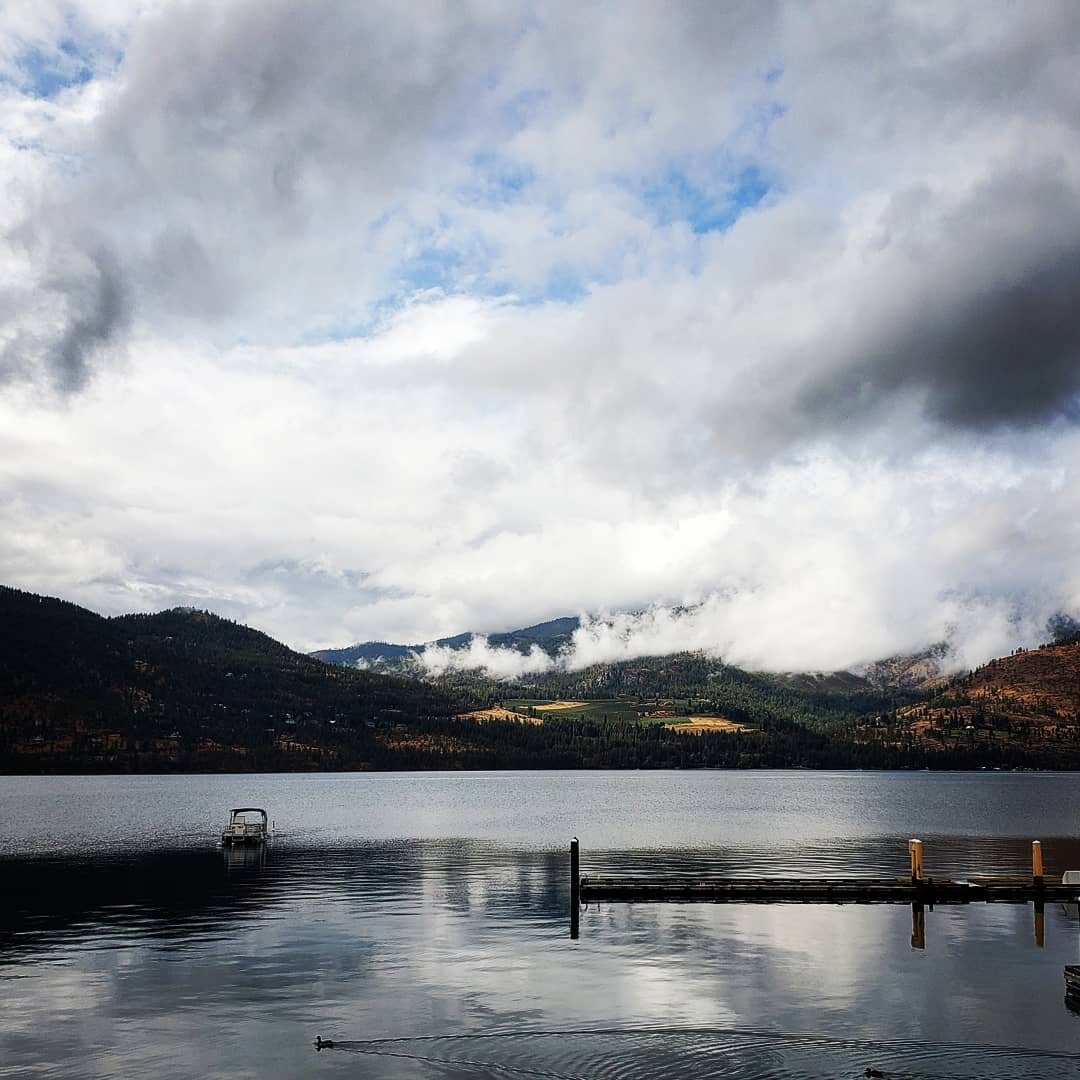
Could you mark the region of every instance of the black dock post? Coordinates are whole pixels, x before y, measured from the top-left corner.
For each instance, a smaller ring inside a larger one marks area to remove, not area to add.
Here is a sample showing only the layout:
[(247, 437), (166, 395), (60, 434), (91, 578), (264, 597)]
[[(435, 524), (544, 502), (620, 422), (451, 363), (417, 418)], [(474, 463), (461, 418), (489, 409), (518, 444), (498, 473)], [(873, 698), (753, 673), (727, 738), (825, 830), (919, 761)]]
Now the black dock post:
[(580, 876), (579, 869), (579, 842), (577, 837), (572, 837), (570, 845), (570, 874), (571, 878), (570, 897), (571, 939), (577, 939), (579, 935)]

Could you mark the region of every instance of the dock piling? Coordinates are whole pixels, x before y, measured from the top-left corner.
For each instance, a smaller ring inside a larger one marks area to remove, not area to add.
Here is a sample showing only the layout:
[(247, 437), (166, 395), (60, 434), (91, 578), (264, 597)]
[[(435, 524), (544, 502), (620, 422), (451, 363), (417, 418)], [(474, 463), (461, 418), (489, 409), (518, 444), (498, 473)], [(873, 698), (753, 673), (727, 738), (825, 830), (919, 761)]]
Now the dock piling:
[(579, 853), (579, 842), (576, 836), (571, 839), (570, 846), (570, 874), (571, 878), (570, 903), (571, 939), (577, 939), (579, 934), (580, 882)]
[(574, 904), (577, 905), (579, 900), (580, 886), (579, 847), (579, 841), (577, 837), (572, 837), (570, 844), (570, 859), (571, 893)]
[(924, 883), (923, 864), (923, 842), (919, 839), (911, 839), (909, 842), (909, 849), (911, 865), (911, 878), (913, 886), (918, 886)]
[(1032, 871), (1033, 885), (1037, 888), (1041, 888), (1044, 884), (1043, 858), (1042, 853), (1041, 842), (1036, 840), (1032, 842)]

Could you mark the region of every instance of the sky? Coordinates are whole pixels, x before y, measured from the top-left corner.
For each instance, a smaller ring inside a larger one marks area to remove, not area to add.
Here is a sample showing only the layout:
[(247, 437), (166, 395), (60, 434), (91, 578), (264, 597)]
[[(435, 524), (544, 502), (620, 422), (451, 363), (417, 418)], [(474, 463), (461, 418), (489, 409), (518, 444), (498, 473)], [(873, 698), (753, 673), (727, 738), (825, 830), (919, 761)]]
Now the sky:
[(1044, 640), (1049, 616), (1080, 611), (1080, 8), (1073, 0), (910, 2), (437, 2), (348, 4), (311, 0), (7, 0), (0, 24), (0, 581), (114, 614), (191, 604), (249, 624), (305, 651), (372, 639), (416, 643), (467, 630), (492, 632), (577, 613), (613, 615), (577, 645), (583, 660), (702, 647), (751, 668), (833, 670), (949, 641), (958, 667)]

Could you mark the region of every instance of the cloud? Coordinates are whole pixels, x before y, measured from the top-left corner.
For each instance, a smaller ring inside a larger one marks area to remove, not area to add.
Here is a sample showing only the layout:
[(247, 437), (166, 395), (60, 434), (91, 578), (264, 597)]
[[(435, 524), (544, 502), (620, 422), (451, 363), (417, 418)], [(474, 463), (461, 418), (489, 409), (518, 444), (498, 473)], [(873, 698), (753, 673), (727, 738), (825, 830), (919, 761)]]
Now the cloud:
[[(118, 323), (105, 310), (125, 296), (144, 322), (221, 341), (290, 338), (355, 317), (394, 289), (394, 274), (431, 225), (433, 190), (453, 181), (474, 140), (465, 121), (475, 87), (497, 61), (509, 23), (486, 16), (482, 5), (429, 4), (409, 20), (369, 7), (345, 10), (331, 3), (269, 5), (243, 1), (225, 8), (209, 3), (171, 3), (132, 21), (122, 65), (85, 90), (94, 110), (54, 131), (56, 109), (41, 109), (29, 136), (77, 166), (31, 177), (30, 215), (11, 230), (9, 240), (31, 231), (37, 240), (33, 269), (44, 288), (62, 294), (52, 318), (33, 333), (20, 333), (9, 347), (23, 372), (51, 371), (65, 388), (78, 390), (82, 380), (67, 378), (91, 356), (85, 345), (113, 336)], [(71, 275), (71, 262), (97, 266), (96, 279)], [(101, 284), (93, 314), (88, 314), (86, 293), (93, 283)], [(414, 177), (433, 176), (447, 162), (451, 176), (415, 185)], [(108, 237), (108, 275), (101, 252)]]
[(106, 249), (88, 252), (88, 264), (78, 272), (76, 281), (69, 276), (49, 282), (53, 289), (65, 293), (70, 305), (63, 331), (54, 344), (48, 361), (63, 389), (80, 389), (85, 383), (90, 360), (96, 352), (113, 340), (125, 328), (128, 317), (128, 304), (125, 288), (114, 259)]
[[(0, 31), (0, 235), (0, 578), (114, 611), (187, 602), (218, 609), (307, 648), (367, 638), (418, 642), (469, 629), (484, 634), (571, 612), (646, 612), (631, 624), (601, 620), (576, 644), (575, 661), (692, 646), (762, 668), (843, 667), (951, 637), (963, 662), (1033, 639), (1054, 609), (1080, 612), (1076, 310), (1080, 283), (1080, 98), (1074, 72), (1080, 26), (1065, 5), (962, 4), (939, 8), (833, 4), (628, 4), (616, 19), (599, 6), (427, 2), (409, 7), (185, 2), (24, 6)], [(543, 658), (490, 657), (484, 663), (522, 666)]]
[[(1048, 622), (1055, 608), (1011, 603), (1000, 598), (939, 596), (921, 614), (916, 636), (899, 637), (872, 624), (873, 614), (847, 610), (839, 617), (802, 603), (788, 589), (770, 585), (706, 597), (698, 605), (673, 607), (654, 605), (640, 613), (584, 614), (568, 645), (550, 655), (534, 644), (527, 652), (491, 645), (485, 636), (474, 636), (464, 649), (429, 644), (415, 655), (425, 674), (435, 677), (452, 672), (480, 671), (497, 680), (514, 681), (549, 672), (577, 672), (592, 666), (693, 652), (745, 669), (785, 672), (856, 670), (888, 656), (911, 654), (932, 643), (926, 634), (936, 631), (945, 647), (939, 662), (942, 675), (966, 671), (1022, 645), (1049, 639)], [(850, 597), (843, 597), (845, 610), (850, 608)], [(815, 595), (814, 604), (825, 599)]]
[[(841, 344), (831, 369), (803, 395), (802, 405), (822, 427), (854, 415), (873, 413), (883, 400), (907, 391), (919, 394), (926, 414), (947, 426), (979, 430), (1040, 425), (1056, 419), (1076, 420), (1080, 387), (1080, 328), (1074, 315), (1080, 301), (1080, 220), (1073, 186), (1066, 182), (1059, 163), (1052, 160), (1040, 171), (1027, 166), (999, 172), (953, 206), (937, 207), (927, 190), (896, 196), (887, 217), (904, 222), (920, 218), (917, 236), (903, 235), (903, 249), (894, 259), (889, 293), (876, 299), (879, 309), (861, 321), (855, 342)], [(889, 224), (881, 243), (890, 244)]]
[(500, 647), (492, 647), (485, 636), (478, 635), (471, 638), (463, 649), (453, 649), (447, 646), (429, 645), (415, 655), (417, 659), (428, 674), (435, 676), (454, 671), (482, 670), (494, 678), (509, 680), (550, 670), (555, 666), (555, 661), (538, 646), (534, 645), (526, 652)]

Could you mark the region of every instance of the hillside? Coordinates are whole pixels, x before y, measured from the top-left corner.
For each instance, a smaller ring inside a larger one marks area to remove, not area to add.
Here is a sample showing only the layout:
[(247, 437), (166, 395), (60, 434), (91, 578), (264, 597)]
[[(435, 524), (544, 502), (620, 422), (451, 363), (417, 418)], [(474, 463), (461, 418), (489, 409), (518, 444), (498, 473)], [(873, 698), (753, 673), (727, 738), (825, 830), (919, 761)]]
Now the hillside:
[(863, 677), (874, 686), (910, 689), (926, 689), (938, 683), (949, 656), (949, 647), (947, 643), (941, 642), (916, 654), (895, 656), (867, 665), (862, 672)]
[(969, 674), (949, 681), (925, 702), (899, 710), (897, 719), (922, 745), (945, 748), (987, 746), (1054, 757), (1080, 758), (1080, 642), (1072, 641), (1018, 652), (992, 661)]
[[(824, 740), (817, 749), (868, 765), (921, 763), (933, 767), (1074, 767), (1080, 764), (1080, 743), (1074, 725), (1080, 691), (1080, 645), (1073, 641), (996, 660), (968, 677), (949, 679), (939, 673), (949, 654), (944, 642), (915, 655), (891, 657), (855, 672), (776, 674), (743, 671), (703, 652), (689, 652), (593, 665), (572, 672), (560, 668), (507, 681), (496, 680), (479, 671), (452, 671), (431, 679), (422, 666), (403, 658), (383, 668), (429, 681), (452, 695), (470, 697), (488, 707), (522, 710), (532, 719), (542, 719), (545, 726), (590, 721), (665, 725), (678, 732), (720, 730), (776, 735), (781, 728), (797, 740), (804, 751), (810, 736)], [(501, 636), (526, 643), (535, 627)], [(444, 640), (451, 647), (465, 647), (470, 635)], [(755, 760), (760, 741), (748, 756)]]
[(637, 714), (550, 715), (542, 724), (524, 723), (498, 709), (467, 715), (490, 702), (489, 688), (393, 678), (324, 663), (291, 650), (266, 635), (201, 611), (182, 609), (108, 619), (62, 601), (0, 587), (0, 772), (102, 771), (116, 772), (358, 769), (789, 766), (840, 766), (851, 757), (829, 738), (768, 714), (755, 732), (687, 738), (661, 725), (641, 723)]
[[(786, 767), (951, 768), (994, 766), (1076, 767), (1080, 762), (1076, 714), (1080, 698), (1080, 644), (1057, 646), (1006, 658), (932, 693), (882, 687), (854, 674), (778, 676), (742, 671), (703, 653), (685, 653), (534, 675), (507, 685), (473, 672), (453, 672), (436, 679), (390, 677), (305, 656), (250, 628), (190, 608), (108, 619), (62, 601), (0, 587), (0, 772), (85, 771), (217, 771), (331, 769)], [(519, 641), (554, 640), (568, 628), (560, 621), (517, 632)]]
[(556, 670), (541, 674), (524, 676), (510, 684), (494, 684), (472, 673), (459, 673), (436, 680), (439, 686), (478, 693), (481, 689), (518, 698), (561, 699), (616, 699), (683, 713), (715, 714), (754, 724), (778, 717), (812, 727), (822, 726), (839, 717), (855, 717), (889, 711), (918, 699), (917, 693), (877, 689), (854, 675), (823, 681), (808, 675), (803, 680), (746, 671), (724, 663), (721, 659), (698, 652), (688, 652), (595, 665), (571, 672)]
[(0, 587), (0, 763), (15, 769), (64, 768), (76, 762), (86, 767), (145, 768), (149, 763), (178, 768), (288, 767), (303, 763), (309, 767), (382, 764), (394, 756), (392, 736), (454, 713), (462, 705), (438, 689), (421, 683), (332, 667), (291, 650), (263, 634), (204, 612), (184, 609), (107, 619), (70, 603)]
[(628, 768), (748, 766), (841, 766), (851, 757), (828, 738), (778, 718), (766, 717), (759, 731), (687, 738), (661, 725), (640, 723), (637, 715), (550, 716), (542, 724), (525, 723), (498, 710), (466, 715), (489, 703), (486, 687), (439, 685), (332, 666), (295, 652), (263, 634), (202, 611), (182, 609), (107, 619), (66, 602), (0, 587), (0, 772), (244, 771), (249, 770), (487, 768)]
[[(547, 672), (526, 674), (509, 681), (498, 681), (477, 670), (453, 671), (434, 678), (410, 657), (424, 647), (367, 643), (349, 648), (313, 654), (330, 662), (354, 667), (359, 659), (362, 667), (430, 681), (452, 693), (482, 698), (493, 705), (507, 699), (586, 699), (592, 701), (618, 699), (634, 707), (607, 711), (642, 714), (678, 710), (683, 714), (700, 713), (723, 715), (756, 724), (765, 717), (780, 717), (814, 727), (839, 718), (850, 719), (894, 710), (922, 698), (898, 660), (891, 663), (899, 676), (894, 684), (886, 676), (887, 667), (875, 668), (874, 679), (852, 673), (781, 675), (746, 672), (702, 651), (595, 664), (571, 672), (555, 666)], [(535, 643), (554, 656), (579, 623), (577, 619), (562, 619), (488, 637), (488, 645), (528, 651)], [(433, 643), (455, 649), (465, 649), (472, 635), (462, 634)]]

